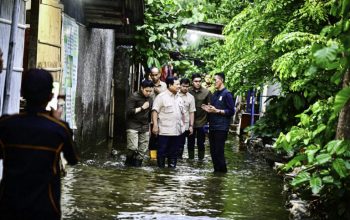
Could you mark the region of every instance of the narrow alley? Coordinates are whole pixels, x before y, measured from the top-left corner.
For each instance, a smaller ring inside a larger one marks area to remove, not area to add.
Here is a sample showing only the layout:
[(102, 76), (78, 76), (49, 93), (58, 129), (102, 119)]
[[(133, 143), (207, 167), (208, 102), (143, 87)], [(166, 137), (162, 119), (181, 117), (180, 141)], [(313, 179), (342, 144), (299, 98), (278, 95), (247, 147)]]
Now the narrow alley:
[(350, 37), (350, 0), (128, 0), (0, 0), (0, 219), (8, 220), (96, 220), (143, 219), (180, 220), (185, 219), (255, 220), (350, 219)]
[(159, 169), (153, 161), (146, 162), (144, 166), (139, 168), (125, 167), (123, 155), (113, 158), (108, 153), (108, 147), (105, 145), (105, 153), (101, 152), (99, 154), (93, 153), (78, 166), (67, 168), (67, 175), (63, 178), (62, 205), (63, 219), (81, 220), (86, 219), (160, 219), (164, 220), (173, 219), (249, 219), (272, 220), (288, 219), (288, 213), (284, 206), (285, 199), (281, 192), (283, 185), (281, 177), (276, 175), (265, 161), (257, 159), (244, 150), (238, 150), (239, 142), (237, 137), (231, 135), (226, 144), (226, 153), (228, 160), (228, 174), (216, 174), (212, 172), (210, 155), (207, 153), (204, 161), (190, 160), (186, 157), (178, 162), (177, 170), (167, 169)]

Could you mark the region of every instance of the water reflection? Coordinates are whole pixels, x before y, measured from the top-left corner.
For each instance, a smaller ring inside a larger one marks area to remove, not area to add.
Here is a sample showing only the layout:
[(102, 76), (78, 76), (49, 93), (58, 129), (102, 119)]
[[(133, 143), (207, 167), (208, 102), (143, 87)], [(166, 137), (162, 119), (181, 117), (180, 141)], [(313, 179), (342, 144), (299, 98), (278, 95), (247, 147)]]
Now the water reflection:
[(231, 138), (226, 147), (229, 173), (225, 174), (212, 174), (212, 166), (209, 155), (206, 155), (204, 162), (181, 160), (176, 170), (160, 169), (154, 166), (147, 166), (139, 168), (125, 168), (121, 160), (101, 159), (88, 160), (78, 166), (69, 168), (66, 175), (63, 179), (63, 190), (62, 201), (63, 219), (198, 219), (288, 219), (288, 215), (283, 206), (284, 202), (280, 192), (282, 185), (281, 181), (264, 162), (256, 161), (247, 154), (237, 150), (237, 140)]

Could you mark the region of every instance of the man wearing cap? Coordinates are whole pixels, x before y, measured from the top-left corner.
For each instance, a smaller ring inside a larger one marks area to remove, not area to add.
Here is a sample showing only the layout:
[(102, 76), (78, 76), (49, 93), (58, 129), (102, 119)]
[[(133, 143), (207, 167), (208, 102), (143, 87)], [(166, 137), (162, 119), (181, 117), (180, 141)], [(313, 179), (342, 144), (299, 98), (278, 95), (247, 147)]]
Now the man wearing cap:
[(72, 132), (67, 124), (63, 121), (59, 120), (59, 113), (53, 111), (47, 112), (45, 108), (52, 97), (53, 78), (49, 72), (41, 69), (31, 69), (23, 76), (22, 91), (23, 95), (26, 100), (27, 105), (24, 113), (4, 116), (0, 117), (0, 159), (4, 160), (3, 178), (0, 184), (0, 219), (61, 219), (60, 195), (61, 191), (59, 159), (61, 151), (69, 164), (73, 165), (77, 163), (78, 159), (73, 149)]
[(212, 96), (211, 100), (211, 104), (202, 106), (203, 110), (208, 111), (209, 132), (210, 151), (214, 168), (214, 172), (221, 172), (226, 173), (227, 171), (226, 163), (224, 153), (225, 141), (226, 141), (231, 119), (234, 113), (234, 104), (232, 94), (224, 87), (225, 77), (224, 73), (216, 73), (215, 76), (215, 88), (216, 90)]

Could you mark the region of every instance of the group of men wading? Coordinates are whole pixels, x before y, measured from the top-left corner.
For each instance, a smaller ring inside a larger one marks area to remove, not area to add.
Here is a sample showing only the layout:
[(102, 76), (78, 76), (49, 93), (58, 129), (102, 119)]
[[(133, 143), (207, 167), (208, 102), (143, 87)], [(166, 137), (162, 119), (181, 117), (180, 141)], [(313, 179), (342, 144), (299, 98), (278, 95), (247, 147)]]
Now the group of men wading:
[(140, 91), (134, 93), (128, 98), (127, 107), (127, 152), (126, 165), (137, 166), (141, 166), (142, 162), (145, 157), (148, 149), (149, 151), (157, 150), (157, 154), (156, 158), (158, 167), (163, 168), (167, 165), (170, 168), (175, 168), (177, 164), (177, 160), (182, 157), (187, 137), (188, 159), (194, 159), (195, 155), (195, 144), (198, 149), (198, 159), (203, 161), (205, 154), (205, 138), (209, 125), (209, 134), (210, 152), (215, 172), (227, 172), (226, 162), (224, 155), (224, 146), (227, 136), (232, 115), (234, 114), (234, 103), (231, 93), (224, 87), (225, 77), (224, 73), (219, 73), (215, 74), (215, 92), (212, 94), (208, 89), (203, 87), (201, 83), (202, 79), (200, 74), (192, 74), (192, 87), (190, 79), (184, 78), (180, 80), (175, 77), (167, 77), (164, 83), (160, 79), (160, 73), (157, 67), (152, 67), (150, 74), (151, 80), (147, 79), (142, 82)]
[[(40, 69), (31, 69), (23, 76), (22, 93), (27, 102), (25, 112), (18, 114), (0, 116), (0, 157), (3, 161), (3, 176), (0, 183), (0, 219), (61, 219), (61, 211), (60, 198), (61, 194), (60, 173), (60, 153), (62, 152), (69, 165), (77, 164), (78, 158), (73, 147), (72, 132), (67, 123), (61, 120), (61, 109), (46, 111), (47, 103), (52, 99), (53, 77), (48, 71)], [(191, 80), (168, 77), (165, 83), (159, 80), (160, 74), (158, 68), (152, 68), (150, 75), (151, 79), (142, 82), (140, 91), (133, 94), (128, 100), (127, 119), (127, 145), (128, 151), (126, 164), (136, 166), (140, 166), (149, 146), (151, 150), (157, 149), (157, 163), (160, 168), (165, 167), (166, 159), (168, 167), (176, 168), (177, 159), (182, 157), (185, 138), (188, 138), (188, 150), (190, 159), (194, 159), (194, 152), (195, 140), (197, 140), (198, 152), (198, 157), (201, 161), (204, 157), (205, 126), (209, 123), (209, 134), (210, 150), (215, 172), (227, 172), (224, 154), (224, 145), (229, 128), (230, 119), (234, 112), (234, 106), (232, 95), (224, 87), (225, 76), (222, 72), (215, 75), (215, 91), (212, 95), (207, 89), (201, 86), (201, 76), (197, 74), (192, 75), (192, 88), (189, 89)], [(0, 74), (3, 66), (2, 54), (0, 50)], [(152, 135), (149, 137), (150, 114), (152, 119), (151, 127)]]

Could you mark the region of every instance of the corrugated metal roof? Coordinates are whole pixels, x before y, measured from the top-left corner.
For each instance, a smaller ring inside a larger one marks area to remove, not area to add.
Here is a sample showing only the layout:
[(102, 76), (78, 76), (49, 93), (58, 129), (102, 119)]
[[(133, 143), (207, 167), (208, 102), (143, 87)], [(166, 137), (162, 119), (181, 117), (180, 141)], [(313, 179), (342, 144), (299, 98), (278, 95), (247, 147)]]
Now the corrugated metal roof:
[(88, 27), (103, 28), (109, 28), (125, 30), (124, 26), (134, 26), (139, 25), (143, 23), (144, 9), (144, 0), (83, 0), (83, 8), (85, 16), (85, 22)]

